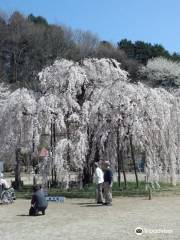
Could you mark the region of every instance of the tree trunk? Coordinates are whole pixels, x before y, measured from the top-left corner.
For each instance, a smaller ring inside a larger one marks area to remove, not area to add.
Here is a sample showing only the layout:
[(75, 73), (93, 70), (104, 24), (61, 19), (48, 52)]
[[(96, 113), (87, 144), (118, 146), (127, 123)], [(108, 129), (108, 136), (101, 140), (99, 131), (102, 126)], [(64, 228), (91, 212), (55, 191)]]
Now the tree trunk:
[(92, 167), (90, 165), (90, 158), (93, 145), (93, 142), (94, 132), (90, 133), (89, 126), (87, 129), (88, 138), (89, 146), (88, 152), (86, 156), (86, 161), (85, 165), (83, 169), (82, 178), (83, 187), (87, 185), (88, 184), (93, 182), (93, 174)]
[(16, 153), (15, 151), (16, 158), (15, 173), (15, 183), (14, 188), (18, 190), (20, 189), (21, 182), (20, 171), (20, 158), (19, 160), (20, 149), (18, 148), (16, 148)]
[(54, 115), (52, 120), (51, 118), (51, 135), (50, 142), (52, 157), (51, 159), (52, 163), (51, 175), (51, 179), (52, 185), (57, 185), (57, 174), (55, 165), (54, 160), (55, 153), (56, 141), (56, 130), (55, 121), (55, 117)]
[(33, 185), (36, 185), (37, 183), (36, 173), (35, 175), (34, 173), (33, 180)]
[(174, 153), (173, 153), (171, 149), (170, 159), (171, 163), (170, 164), (170, 181), (172, 186), (176, 186), (176, 177), (177, 179), (176, 174), (176, 157)]
[(54, 165), (53, 161), (54, 163), (53, 158), (53, 127), (52, 118), (51, 120), (51, 124), (50, 129), (51, 133), (50, 138), (50, 144), (51, 158), (51, 184), (53, 184), (54, 180), (54, 174), (53, 167), (54, 169)]
[(130, 143), (131, 155), (133, 163), (135, 175), (137, 188), (138, 188), (139, 185), (137, 171), (136, 170), (136, 166), (134, 152), (133, 144), (132, 139), (132, 135), (129, 136)]
[(152, 198), (152, 190), (150, 186), (148, 188), (148, 199), (151, 200)]
[(124, 189), (126, 189), (127, 188), (127, 184), (126, 175), (124, 167), (124, 159), (123, 152), (122, 148), (120, 152), (121, 160), (121, 166), (123, 174), (124, 180)]
[(116, 149), (117, 157), (118, 171), (118, 182), (119, 188), (121, 185), (121, 172), (120, 174), (121, 168), (121, 159), (122, 161), (120, 153), (120, 148), (119, 143), (120, 145), (119, 138), (119, 123), (118, 125), (117, 130), (116, 134), (117, 132), (117, 136), (116, 143), (117, 145)]
[(82, 179), (83, 183), (83, 187), (84, 187), (89, 184), (92, 183), (93, 179), (91, 168), (90, 166), (85, 166), (83, 170), (83, 181)]

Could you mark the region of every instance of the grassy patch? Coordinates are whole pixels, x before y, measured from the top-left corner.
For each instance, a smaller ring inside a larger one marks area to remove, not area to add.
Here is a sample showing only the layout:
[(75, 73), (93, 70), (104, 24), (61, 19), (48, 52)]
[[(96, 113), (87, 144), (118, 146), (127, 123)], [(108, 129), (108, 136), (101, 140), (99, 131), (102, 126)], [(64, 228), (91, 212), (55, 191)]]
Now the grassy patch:
[[(94, 198), (95, 196), (95, 188), (96, 188), (95, 184), (90, 184), (90, 185), (82, 189), (75, 188), (66, 190), (61, 189), (57, 187), (58, 188), (52, 188), (48, 189), (48, 195), (53, 196), (63, 196), (69, 198)], [(139, 187), (137, 188), (135, 182), (128, 182), (127, 184), (127, 188), (125, 189), (123, 183), (119, 188), (118, 183), (114, 183), (112, 188), (113, 196), (127, 196), (131, 197), (136, 196), (148, 196), (148, 193), (145, 189), (145, 182), (139, 182)], [(174, 194), (180, 194), (180, 184), (174, 187), (169, 184), (162, 183), (160, 184), (161, 188), (159, 189), (152, 189), (152, 194), (155, 196), (166, 196)], [(32, 185), (25, 185), (18, 191), (16, 191), (16, 194), (17, 198), (27, 198), (27, 199), (31, 198), (32, 192)]]

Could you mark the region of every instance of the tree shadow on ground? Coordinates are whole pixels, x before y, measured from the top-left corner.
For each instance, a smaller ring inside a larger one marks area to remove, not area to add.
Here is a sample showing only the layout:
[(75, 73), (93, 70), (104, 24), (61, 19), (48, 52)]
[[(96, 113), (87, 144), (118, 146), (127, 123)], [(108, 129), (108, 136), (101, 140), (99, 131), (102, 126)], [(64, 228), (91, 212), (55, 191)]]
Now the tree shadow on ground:
[(72, 203), (75, 205), (92, 205), (96, 203), (93, 202), (84, 202), (80, 203)]
[(35, 217), (44, 216), (41, 214), (39, 214), (35, 216), (31, 216), (28, 214), (19, 214), (15, 216), (26, 217)]
[(29, 218), (29, 215), (27, 214), (19, 214), (15, 216), (27, 217), (28, 216)]
[(102, 207), (104, 205), (97, 204), (93, 204), (95, 203), (91, 204), (93, 203), (89, 204), (84, 204), (79, 206), (82, 207)]

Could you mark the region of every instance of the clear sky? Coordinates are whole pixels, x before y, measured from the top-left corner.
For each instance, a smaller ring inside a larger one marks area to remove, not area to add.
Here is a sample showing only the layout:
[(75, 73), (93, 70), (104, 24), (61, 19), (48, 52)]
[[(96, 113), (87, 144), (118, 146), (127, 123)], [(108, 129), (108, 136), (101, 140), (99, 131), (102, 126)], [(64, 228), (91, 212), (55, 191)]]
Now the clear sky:
[(176, 52), (180, 53), (180, 0), (0, 0), (0, 10), (9, 14), (16, 10), (21, 12), (26, 15), (33, 14), (36, 16), (40, 15), (44, 17), (51, 23), (63, 24), (74, 29), (90, 30), (92, 32), (97, 34), (101, 40), (106, 40), (115, 43), (123, 38), (134, 41), (138, 40), (142, 40), (146, 42), (162, 44), (165, 48), (171, 52)]

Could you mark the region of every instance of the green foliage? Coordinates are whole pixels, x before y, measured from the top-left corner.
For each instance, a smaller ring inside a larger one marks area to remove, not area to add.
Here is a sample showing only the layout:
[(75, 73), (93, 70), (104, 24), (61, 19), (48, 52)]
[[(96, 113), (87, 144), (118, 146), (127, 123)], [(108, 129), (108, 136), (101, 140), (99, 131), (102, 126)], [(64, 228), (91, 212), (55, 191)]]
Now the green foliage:
[(37, 16), (36, 18), (33, 14), (31, 14), (28, 16), (28, 20), (33, 23), (37, 24), (41, 24), (47, 26), (48, 26), (48, 23), (46, 19), (41, 16)]
[(146, 64), (148, 60), (154, 57), (160, 56), (168, 58), (170, 58), (170, 54), (169, 53), (162, 45), (158, 44), (156, 44), (152, 45), (152, 44), (141, 41), (137, 41), (133, 43), (132, 41), (128, 41), (127, 39), (124, 39), (119, 42), (118, 43), (118, 47), (119, 49), (124, 50), (128, 57), (134, 59), (143, 64)]
[(100, 42), (97, 36), (88, 31), (84, 32), (80, 30), (73, 31), (63, 26), (49, 24), (45, 18), (41, 16), (35, 16), (31, 13), (27, 18), (18, 12), (14, 12), (9, 18), (5, 17), (1, 12), (0, 19), (0, 81), (10, 83), (14, 88), (23, 87), (30, 88), (36, 91), (39, 91), (38, 73), (45, 67), (52, 64), (56, 59), (65, 58), (71, 60), (80, 61), (86, 57), (109, 58), (113, 58), (120, 62), (122, 68), (129, 72), (132, 81), (138, 81), (138, 69), (141, 64), (146, 64), (149, 59), (160, 56), (174, 60), (180, 61), (180, 55), (176, 53), (170, 54), (161, 44), (152, 44), (141, 41), (132, 42), (131, 40), (123, 39), (118, 42), (116, 46), (107, 41), (102, 41)]
[(172, 60), (176, 61), (180, 61), (180, 54), (179, 54), (175, 52), (173, 53), (171, 59), (172, 57)]

